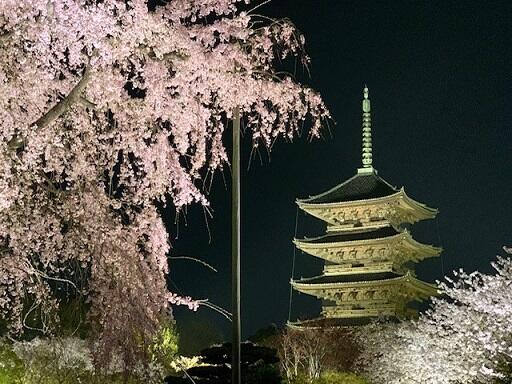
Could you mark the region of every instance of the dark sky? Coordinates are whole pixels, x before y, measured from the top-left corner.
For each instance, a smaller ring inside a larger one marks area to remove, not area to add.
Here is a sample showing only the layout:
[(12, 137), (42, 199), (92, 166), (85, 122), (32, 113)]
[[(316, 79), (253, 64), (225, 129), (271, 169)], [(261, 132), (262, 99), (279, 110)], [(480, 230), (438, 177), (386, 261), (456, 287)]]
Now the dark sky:
[[(419, 241), (444, 247), (442, 258), (422, 262), (417, 268), (420, 277), (433, 282), (454, 269), (491, 271), (489, 264), (505, 244), (511, 244), (512, 196), (512, 80), (511, 76), (512, 6), (511, 2), (408, 1), (274, 0), (257, 11), (273, 18), (289, 17), (306, 36), (307, 51), (312, 58), (311, 77), (304, 80), (322, 94), (336, 122), (331, 138), (325, 130), (325, 138), (311, 142), (304, 138), (291, 143), (278, 143), (269, 158), (253, 161), (247, 172), (250, 144), (247, 137), (243, 142), (242, 203), (242, 325), (244, 338), (272, 323), (283, 324), (288, 318), (289, 284), (293, 254), (291, 240), (294, 235), (296, 210), (295, 199), (322, 192), (352, 176), (360, 165), (362, 87), (368, 84), (372, 105), (374, 166), (385, 180), (396, 186), (404, 186), (410, 197), (439, 209), (438, 219), (423, 222), (413, 226), (413, 234)], [(198, 298), (206, 298), (226, 308), (230, 307), (230, 175), (226, 172), (227, 190), (221, 176), (216, 177), (210, 198), (215, 217), (209, 221), (211, 243), (201, 207), (190, 207), (186, 225), (180, 224), (179, 238), (173, 241), (173, 255), (190, 255), (204, 259), (220, 270), (214, 273), (193, 262), (177, 260), (172, 263), (171, 280), (182, 293)], [(212, 341), (230, 337), (230, 322), (206, 308), (193, 313), (179, 307), (175, 313), (187, 351)], [(317, 315), (321, 304), (306, 295), (293, 294), (292, 319)], [(296, 276), (313, 276), (321, 270), (320, 261), (298, 252)], [(298, 236), (321, 234), (324, 229), (322, 223), (301, 213), (298, 218)]]

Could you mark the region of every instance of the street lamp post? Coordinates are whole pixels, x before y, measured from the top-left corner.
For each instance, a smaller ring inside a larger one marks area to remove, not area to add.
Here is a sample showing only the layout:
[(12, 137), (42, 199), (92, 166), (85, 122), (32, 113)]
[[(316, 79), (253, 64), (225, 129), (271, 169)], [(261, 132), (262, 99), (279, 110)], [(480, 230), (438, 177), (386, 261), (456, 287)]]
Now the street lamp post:
[(240, 112), (237, 106), (234, 111), (232, 132), (233, 134), (232, 168), (232, 313), (232, 384), (241, 384), (241, 333), (240, 310)]

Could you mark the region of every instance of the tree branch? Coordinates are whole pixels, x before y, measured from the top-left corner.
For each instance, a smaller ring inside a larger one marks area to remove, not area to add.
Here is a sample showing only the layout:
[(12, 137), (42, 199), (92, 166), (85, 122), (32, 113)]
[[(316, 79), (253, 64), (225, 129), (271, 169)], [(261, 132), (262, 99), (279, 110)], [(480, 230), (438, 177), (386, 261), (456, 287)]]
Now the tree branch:
[(13, 34), (12, 30), (11, 32), (7, 32), (0, 34), (0, 44), (3, 43), (9, 39)]
[(45, 279), (54, 281), (61, 282), (69, 284), (73, 286), (78, 293), (79, 291), (75, 283), (68, 279), (64, 279), (55, 277), (48, 276), (48, 275), (34, 268), (34, 273)]
[(92, 109), (96, 107), (96, 104), (92, 102), (86, 98), (82, 96), (78, 98), (79, 103), (86, 107)]
[(81, 98), (81, 93), (84, 89), (90, 79), (90, 70), (87, 66), (81, 79), (66, 97), (59, 102), (46, 113), (33, 123), (34, 126), (35, 124), (38, 128), (42, 128), (50, 124), (58, 118), (67, 111), (70, 106), (75, 102)]
[(217, 305), (212, 303), (207, 300), (198, 300), (199, 304), (200, 305), (205, 306), (219, 313), (229, 320), (231, 323), (232, 321), (232, 313)]
[(189, 256), (170, 256), (167, 258), (172, 259), (183, 259), (195, 261), (214, 271), (215, 272), (219, 272), (215, 268), (206, 262), (202, 260)]

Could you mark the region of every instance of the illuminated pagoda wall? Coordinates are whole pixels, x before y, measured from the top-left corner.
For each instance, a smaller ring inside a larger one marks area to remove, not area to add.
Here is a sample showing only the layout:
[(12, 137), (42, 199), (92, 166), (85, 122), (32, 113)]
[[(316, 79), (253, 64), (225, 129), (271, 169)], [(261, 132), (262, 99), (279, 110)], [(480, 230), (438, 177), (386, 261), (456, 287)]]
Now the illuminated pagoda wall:
[(300, 292), (315, 296), (323, 301), (322, 312), (319, 318), (294, 324), (313, 324), (318, 320), (336, 325), (347, 325), (365, 323), (374, 318), (409, 318), (416, 315), (416, 311), (409, 307), (410, 303), (423, 300), (437, 293), (435, 286), (417, 279), (413, 269), (414, 263), (439, 255), (442, 249), (417, 242), (403, 226), (436, 216), (438, 211), (410, 198), (403, 188), (397, 189), (381, 178), (372, 166), (371, 109), (368, 90), (365, 86), (363, 99), (362, 166), (354, 176), (324, 193), (297, 201), (299, 208), (327, 224), (326, 234), (312, 238), (294, 239), (295, 246), (306, 253), (324, 260), (324, 268), (320, 276), (291, 281), (293, 288)]

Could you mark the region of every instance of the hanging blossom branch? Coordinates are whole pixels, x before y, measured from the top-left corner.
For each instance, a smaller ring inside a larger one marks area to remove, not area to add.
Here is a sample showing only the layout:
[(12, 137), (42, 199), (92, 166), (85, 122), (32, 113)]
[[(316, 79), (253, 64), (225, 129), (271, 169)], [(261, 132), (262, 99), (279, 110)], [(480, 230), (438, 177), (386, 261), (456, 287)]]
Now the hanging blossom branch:
[[(52, 332), (47, 316), (58, 313), (64, 297), (55, 286), (72, 281), (89, 304), (86, 323), (98, 332), (92, 333), (97, 369), (108, 367), (112, 345), (123, 345), (121, 358), (127, 371), (135, 372), (135, 361), (144, 361), (146, 353), (139, 340), (150, 340), (162, 325), (170, 303), (185, 305), (195, 311), (201, 304), (229, 317), (229, 313), (211, 303), (169, 294), (166, 283), (169, 265), (170, 240), (158, 207), (168, 203), (181, 212), (189, 205), (199, 203), (209, 212), (207, 194), (200, 187), (206, 176), (230, 166), (223, 138), (234, 108), (238, 106), (245, 119), (245, 132), (252, 137), (253, 147), (270, 148), (277, 139), (291, 140), (300, 135), (305, 122), (310, 124), (309, 136), (317, 137), (330, 115), (320, 95), (279, 70), (279, 62), (288, 57), (308, 63), (303, 37), (289, 20), (255, 22), (253, 15), (237, 10), (238, 0), (175, 0), (152, 11), (144, 0), (77, 1), (73, 0), (33, 0), (29, 1), (0, 1), (0, 251), (0, 316), (8, 322), (10, 337), (21, 337), (28, 324), (23, 320), (34, 299), (39, 307), (29, 313), (45, 322), (44, 333)], [(37, 272), (19, 270), (26, 260), (32, 260)]]
[(200, 300), (193, 300), (191, 297), (187, 296), (180, 296), (175, 293), (169, 292), (166, 296), (170, 304), (181, 306), (186, 306), (190, 309), (194, 311), (198, 310), (200, 304)]
[(219, 306), (210, 302), (206, 299), (195, 300), (188, 296), (181, 296), (171, 292), (167, 294), (167, 298), (170, 304), (175, 305), (182, 306), (186, 306), (193, 311), (197, 311), (199, 308), (199, 306), (204, 306), (213, 310), (219, 313), (225, 317), (230, 321), (232, 321), (232, 314), (226, 310)]

